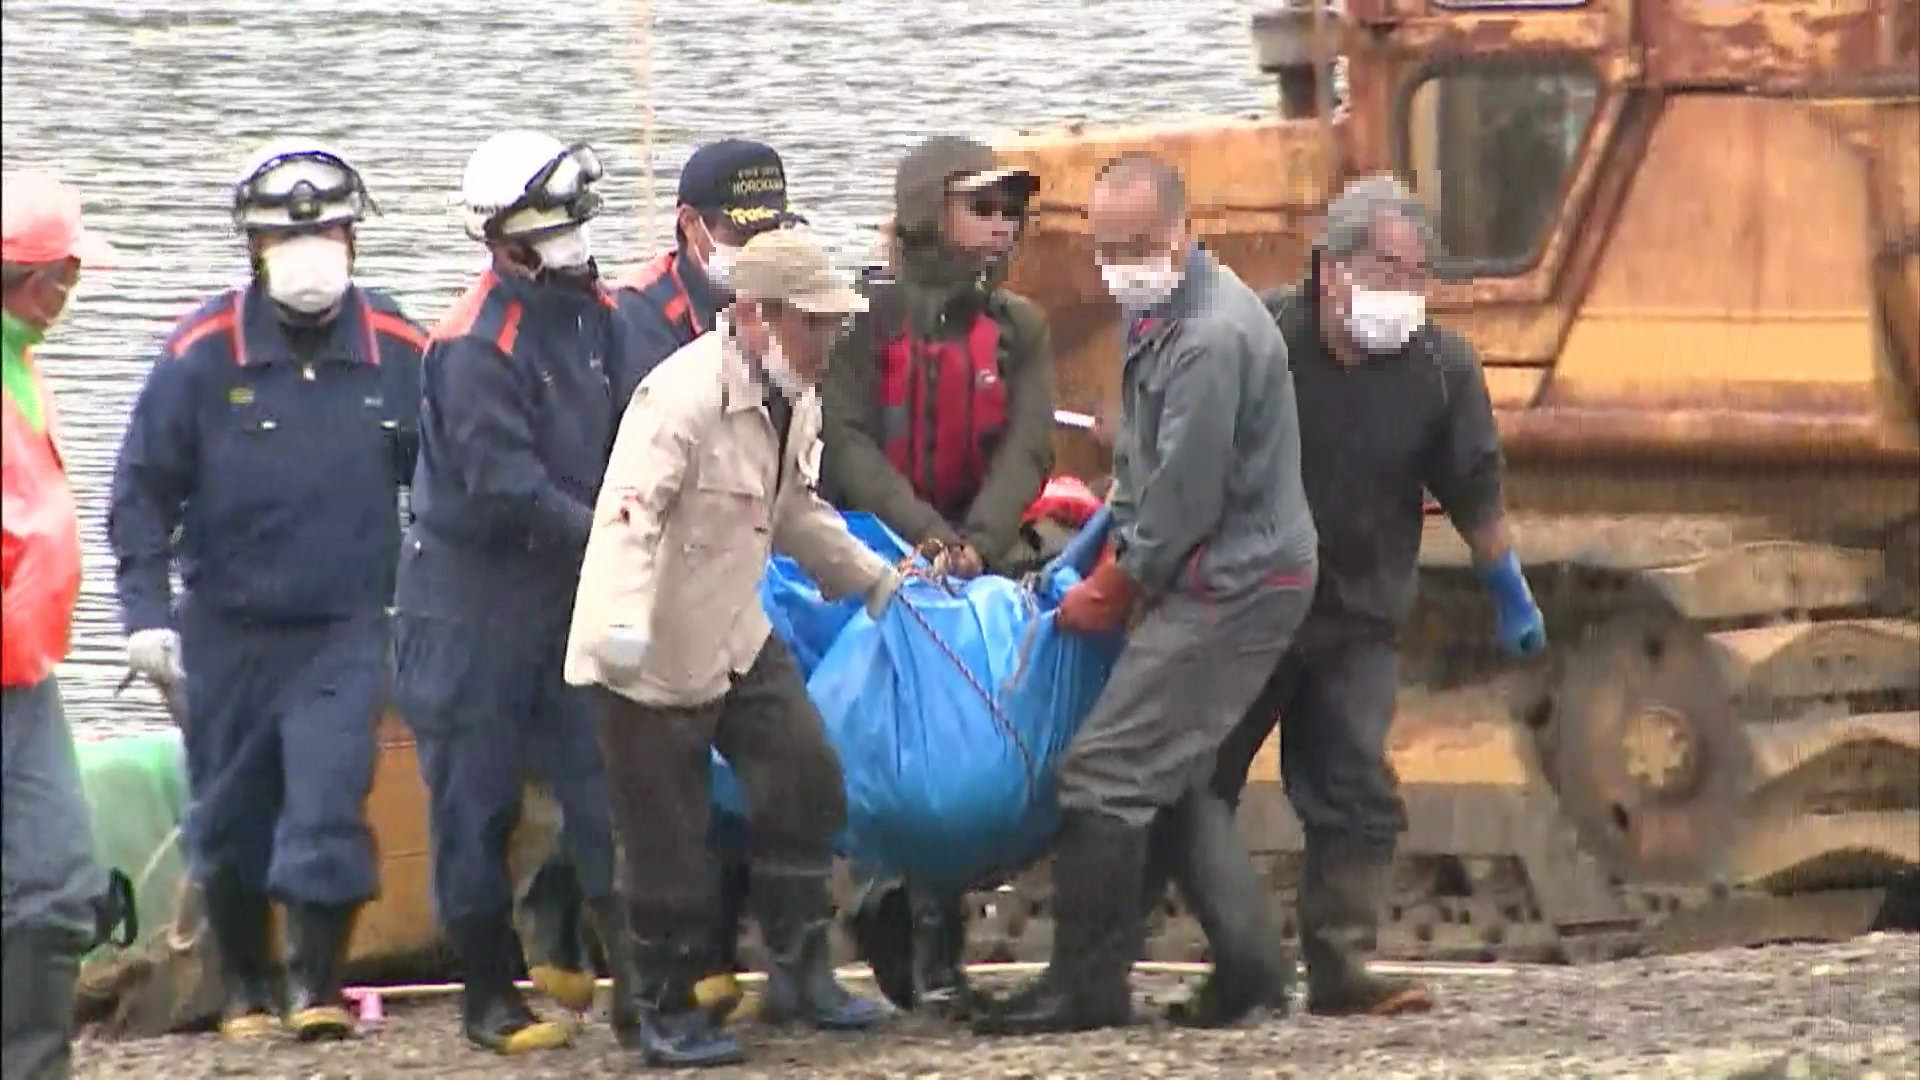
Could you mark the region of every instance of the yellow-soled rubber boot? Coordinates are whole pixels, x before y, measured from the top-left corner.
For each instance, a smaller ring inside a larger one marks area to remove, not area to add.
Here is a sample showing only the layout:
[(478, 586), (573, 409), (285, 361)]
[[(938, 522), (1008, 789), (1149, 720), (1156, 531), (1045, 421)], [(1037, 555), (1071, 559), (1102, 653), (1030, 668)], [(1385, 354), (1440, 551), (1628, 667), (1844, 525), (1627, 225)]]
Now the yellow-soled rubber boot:
[(595, 976), (589, 971), (572, 970), (552, 965), (539, 965), (529, 970), (529, 978), (537, 992), (572, 1012), (581, 1013), (590, 1011), (594, 1005), (596, 986)]
[(223, 1006), (218, 1031), (224, 1040), (243, 1043), (278, 1038), (282, 1033), (279, 962), (273, 934), (270, 902), (265, 894), (246, 887), (235, 874), (222, 870), (201, 883), (207, 922), (218, 954)]
[(520, 904), (518, 927), (530, 979), (536, 992), (576, 1014), (593, 1010), (596, 985), (585, 945), (583, 920), (587, 905), (575, 869), (564, 858), (554, 857), (539, 869)]
[(241, 1043), (256, 1042), (278, 1038), (284, 1030), (280, 1017), (271, 1013), (259, 1011), (244, 1011), (225, 1016), (220, 1021), (218, 1031), (222, 1039), (230, 1042)]
[(449, 934), (460, 951), (466, 972), (462, 995), (462, 1023), (464, 1034), (474, 1045), (509, 1057), (564, 1047), (573, 1039), (569, 1026), (537, 1018), (513, 982), (512, 970), (521, 948), (507, 912), (496, 915), (459, 920), (449, 927)]
[(301, 1043), (346, 1039), (354, 1033), (354, 1021), (341, 990), (341, 976), (348, 944), (359, 905), (289, 904), (287, 911), (291, 947), (289, 959), (290, 996), (287, 1026)]
[(729, 973), (708, 975), (695, 984), (693, 991), (696, 1006), (706, 1013), (714, 1025), (719, 1026), (735, 1021), (750, 1019), (758, 1013), (758, 995), (747, 996), (734, 974)]

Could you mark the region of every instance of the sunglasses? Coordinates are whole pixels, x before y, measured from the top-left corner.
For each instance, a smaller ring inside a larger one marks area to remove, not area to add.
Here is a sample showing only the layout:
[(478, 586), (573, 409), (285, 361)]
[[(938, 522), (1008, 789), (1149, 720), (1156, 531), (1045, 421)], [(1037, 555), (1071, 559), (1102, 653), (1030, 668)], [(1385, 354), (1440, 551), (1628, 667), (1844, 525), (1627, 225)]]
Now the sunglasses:
[(995, 193), (983, 193), (971, 196), (966, 203), (969, 212), (976, 217), (984, 219), (998, 218), (1009, 221), (1020, 221), (1026, 216), (1026, 200)]

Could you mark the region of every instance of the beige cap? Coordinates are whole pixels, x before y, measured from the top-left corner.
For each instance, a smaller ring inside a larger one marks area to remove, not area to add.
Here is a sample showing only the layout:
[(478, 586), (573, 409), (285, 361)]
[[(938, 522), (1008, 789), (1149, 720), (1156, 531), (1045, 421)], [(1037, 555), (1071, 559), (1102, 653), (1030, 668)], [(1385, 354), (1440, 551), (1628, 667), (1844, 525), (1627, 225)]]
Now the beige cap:
[(867, 302), (832, 266), (827, 254), (808, 229), (788, 228), (761, 233), (748, 241), (736, 259), (729, 279), (736, 296), (742, 299), (780, 301), (813, 314), (850, 314), (867, 311)]

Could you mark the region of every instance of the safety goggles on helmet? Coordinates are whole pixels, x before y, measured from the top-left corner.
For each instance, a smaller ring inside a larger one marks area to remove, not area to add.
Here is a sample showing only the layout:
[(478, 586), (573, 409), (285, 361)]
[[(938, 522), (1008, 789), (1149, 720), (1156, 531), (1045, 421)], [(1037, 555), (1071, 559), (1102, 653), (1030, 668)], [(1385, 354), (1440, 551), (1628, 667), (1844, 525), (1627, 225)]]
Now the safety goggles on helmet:
[[(234, 188), (232, 214), (236, 225), (243, 230), (262, 229), (289, 231), (316, 229), (362, 220), (368, 210), (377, 210), (358, 171), (335, 155), (321, 151), (302, 151), (269, 157)], [(277, 181), (283, 172), (298, 176), (285, 186)]]
[(604, 169), (595, 151), (588, 144), (580, 143), (569, 147), (556, 156), (533, 175), (520, 196), (487, 219), (483, 229), (488, 239), (501, 239), (505, 234), (504, 223), (527, 210), (542, 215), (562, 212), (565, 219), (549, 224), (538, 224), (530, 229), (515, 230), (514, 235), (522, 238), (557, 229), (577, 225), (597, 216), (604, 200), (590, 187), (604, 176)]

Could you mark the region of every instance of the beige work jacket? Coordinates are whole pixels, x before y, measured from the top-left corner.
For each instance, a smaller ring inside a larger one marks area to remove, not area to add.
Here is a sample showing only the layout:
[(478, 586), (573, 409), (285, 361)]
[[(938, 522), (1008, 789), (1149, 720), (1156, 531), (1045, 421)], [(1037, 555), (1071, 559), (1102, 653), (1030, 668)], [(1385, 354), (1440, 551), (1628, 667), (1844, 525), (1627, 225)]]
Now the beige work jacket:
[[(641, 383), (624, 413), (595, 511), (568, 642), (564, 678), (572, 685), (601, 685), (642, 704), (691, 707), (724, 696), (732, 675), (748, 669), (771, 632), (757, 591), (771, 549), (795, 558), (829, 597), (863, 593), (889, 572), (888, 563), (849, 533), (840, 515), (816, 494), (821, 456), (819, 401), (813, 390), (794, 403), (786, 455), (780, 455), (761, 386), (754, 380), (724, 317), (715, 332), (706, 333), (668, 358)], [(618, 680), (602, 670), (595, 648), (613, 626), (644, 628), (649, 645), (637, 676)]]

